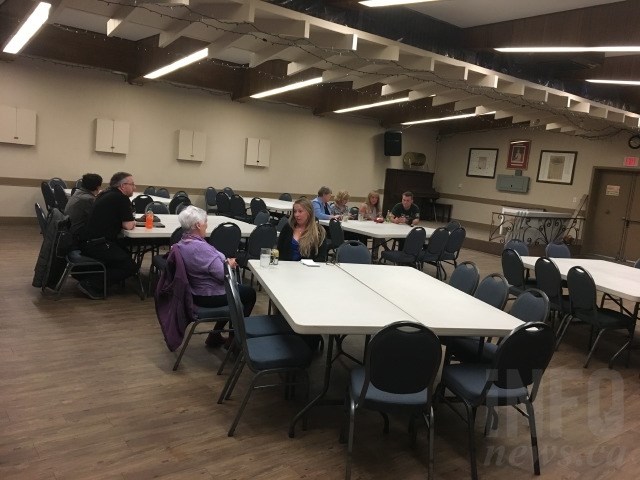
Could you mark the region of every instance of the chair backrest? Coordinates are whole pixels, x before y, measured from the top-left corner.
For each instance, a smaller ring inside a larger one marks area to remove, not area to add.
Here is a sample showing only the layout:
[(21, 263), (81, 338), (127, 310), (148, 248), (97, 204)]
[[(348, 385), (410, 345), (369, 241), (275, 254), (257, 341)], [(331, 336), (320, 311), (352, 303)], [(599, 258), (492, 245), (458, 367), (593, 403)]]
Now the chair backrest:
[(518, 252), (512, 249), (504, 249), (501, 255), (501, 260), (503, 272), (510, 285), (520, 288), (524, 288), (525, 282), (525, 268)]
[(137, 196), (133, 199), (132, 203), (135, 213), (144, 213), (146, 210), (148, 205), (152, 203), (153, 199), (147, 194), (142, 194)]
[(429, 239), (426, 250), (429, 254), (440, 257), (443, 253), (448, 242), (450, 237), (450, 232), (444, 227), (438, 227), (433, 233)]
[(282, 216), (279, 220), (277, 225), (276, 226), (276, 230), (279, 232), (281, 232), (284, 227), (288, 222), (289, 221), (289, 217), (287, 216)]
[(173, 245), (177, 243), (181, 240), (184, 231), (182, 227), (178, 227), (172, 233), (170, 237), (169, 244)]
[(332, 246), (336, 248), (342, 244), (345, 240), (344, 236), (344, 232), (341, 225), (340, 221), (334, 218), (332, 218), (329, 223), (329, 232), (332, 244)]
[(60, 211), (64, 213), (64, 211), (68, 202), (68, 198), (64, 190), (65, 187), (58, 183), (53, 183), (53, 192), (57, 206)]
[(237, 194), (233, 194), (230, 198), (230, 212), (232, 216), (246, 216), (246, 208), (244, 199), (241, 195)]
[(506, 279), (500, 273), (492, 273), (484, 278), (479, 284), (474, 293), (474, 297), (494, 307), (502, 310), (507, 302), (509, 291), (509, 285)]
[(212, 232), (207, 241), (228, 258), (236, 258), (241, 238), (241, 231), (239, 226), (231, 222), (224, 222), (216, 227)]
[(169, 192), (166, 188), (162, 187), (158, 189), (157, 188), (155, 195), (156, 196), (166, 198), (170, 198), (170, 196)]
[(189, 196), (187, 192), (183, 190), (180, 190), (176, 192), (175, 193), (173, 196), (174, 198), (178, 196), (183, 196), (187, 197)]
[(230, 213), (230, 199), (228, 195), (223, 191), (219, 191), (216, 195), (216, 202), (218, 209), (218, 214), (226, 214)]
[(555, 262), (547, 257), (540, 257), (535, 264), (535, 276), (537, 288), (545, 293), (551, 302), (561, 306), (562, 303), (562, 281), (561, 274)]
[(596, 289), (595, 283), (591, 275), (587, 270), (580, 266), (574, 266), (567, 272), (567, 282), (569, 293), (572, 314), (585, 315), (595, 315), (597, 310)]
[(189, 203), (185, 202), (182, 202), (178, 204), (176, 208), (175, 214), (178, 215), (188, 206), (189, 206)]
[(35, 210), (41, 234), (44, 234), (45, 230), (46, 232), (47, 222), (46, 215), (38, 203), (36, 201), (35, 206)]
[(357, 218), (358, 214), (359, 216), (360, 211), (358, 207), (354, 206), (349, 209), (349, 215)]
[(156, 194), (156, 190), (155, 186), (150, 186), (146, 187), (143, 193), (147, 195), (154, 195)]
[(191, 205), (191, 202), (188, 196), (176, 196), (171, 199), (171, 200), (169, 204), (169, 211), (171, 214), (175, 214), (177, 209), (178, 205), (182, 203), (186, 203), (186, 205)]
[(395, 394), (413, 394), (425, 391), (425, 405), (432, 400), (431, 390), (440, 365), (442, 350), (440, 341), (436, 334), (424, 325), (412, 322), (402, 321), (388, 325), (378, 332), (370, 341), (365, 358), (365, 379), (358, 403), (363, 400), (370, 384), (379, 390)]
[(562, 243), (557, 243), (553, 242), (548, 244), (545, 248), (545, 252), (547, 257), (554, 258), (571, 258), (571, 253), (569, 248), (566, 244)]
[(640, 268), (640, 257), (634, 264), (634, 268)]
[(454, 270), (449, 280), (449, 285), (470, 295), (474, 294), (478, 286), (480, 278), (480, 273), (475, 263), (470, 261), (466, 261), (459, 264)]
[(287, 193), (283, 193), (279, 196), (279, 200), (288, 201), (292, 201), (292, 197), (291, 194)]
[(463, 227), (458, 227), (450, 233), (449, 237), (445, 246), (444, 249), (443, 255), (445, 259), (457, 259), (466, 237), (466, 229)]
[(371, 253), (365, 244), (356, 240), (351, 240), (343, 243), (336, 249), (336, 262), (341, 263), (371, 264)]
[(234, 191), (232, 188), (227, 186), (228, 187), (224, 187), (223, 192), (229, 197), (233, 196), (235, 192)]
[(277, 231), (275, 227), (269, 223), (264, 223), (257, 226), (251, 233), (248, 239), (247, 247), (247, 251), (251, 259), (256, 259), (260, 258), (260, 253), (262, 248), (273, 248), (277, 243)]
[(266, 210), (262, 210), (264, 211), (259, 211), (254, 217), (253, 224), (256, 225), (261, 225), (269, 222), (270, 218), (270, 213)]
[(58, 177), (54, 177), (49, 180), (49, 186), (53, 189), (56, 184), (61, 186), (64, 189), (68, 188), (67, 187), (66, 182), (60, 178)]
[(259, 212), (266, 211), (268, 210), (265, 203), (262, 199), (258, 197), (254, 197), (250, 202), (250, 208), (251, 214), (255, 219), (255, 217)]
[(54, 208), (57, 208), (56, 198), (54, 194), (53, 190), (47, 182), (43, 181), (41, 184), (41, 191), (43, 195), (45, 206), (49, 212)]
[(424, 228), (419, 226), (416, 226), (411, 229), (405, 240), (403, 252), (410, 255), (417, 256), (421, 251), (423, 246), (426, 239), (426, 232)]
[[(228, 263), (225, 263), (225, 274), (224, 283), (231, 322), (234, 328), (234, 334), (241, 347), (241, 351), (246, 352), (247, 350), (246, 332), (244, 314), (237, 282), (231, 268)], [(252, 358), (247, 354), (245, 359), (249, 367), (253, 369), (252, 362)]]
[(145, 211), (150, 210), (155, 214), (170, 214), (169, 209), (167, 205), (161, 202), (160, 202), (155, 201), (148, 204)]
[(494, 385), (500, 388), (511, 389), (531, 386), (529, 400), (534, 401), (543, 374), (551, 360), (555, 347), (556, 338), (552, 328), (548, 324), (541, 322), (528, 322), (518, 326), (503, 340), (497, 350), (493, 360), (492, 370), (484, 390), (486, 392)]
[(217, 204), (216, 198), (217, 194), (216, 188), (212, 187), (208, 187), (205, 191), (205, 200), (206, 206), (216, 206)]
[(505, 244), (504, 249), (511, 249), (516, 251), (519, 255), (524, 256), (529, 256), (529, 251), (528, 246), (522, 241), (518, 239), (512, 239)]
[(444, 227), (451, 232), (455, 231), (456, 229), (461, 228), (461, 224), (456, 220), (451, 220), (453, 221), (448, 222), (448, 224)]
[(525, 322), (545, 322), (549, 316), (550, 308), (550, 302), (548, 297), (542, 290), (530, 288), (518, 295), (510, 309), (509, 313), (513, 316)]

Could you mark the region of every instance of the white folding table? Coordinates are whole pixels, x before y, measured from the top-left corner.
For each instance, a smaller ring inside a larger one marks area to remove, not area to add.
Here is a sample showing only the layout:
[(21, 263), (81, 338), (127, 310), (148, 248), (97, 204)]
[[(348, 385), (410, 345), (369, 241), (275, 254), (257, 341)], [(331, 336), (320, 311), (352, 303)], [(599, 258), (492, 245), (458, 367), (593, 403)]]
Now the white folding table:
[[(281, 212), (287, 214), (291, 213), (293, 206), (293, 201), (288, 201), (271, 198), (260, 197), (264, 202), (266, 206), (268, 211), (273, 212)], [(250, 206), (251, 199), (245, 197), (245, 205), (248, 209)]]
[[(249, 268), (296, 333), (307, 334), (329, 334), (323, 388), (319, 394), (295, 416), (290, 425), (289, 435), (293, 437), (296, 422), (312, 407), (322, 400), (329, 388), (333, 351), (333, 342), (336, 336), (348, 334), (374, 334), (390, 323), (406, 320), (422, 323), (441, 335), (455, 335), (504, 336), (521, 323), (521, 321), (423, 273), (409, 267), (375, 265), (331, 264), (321, 263), (316, 266), (306, 266), (299, 262), (280, 262), (277, 266), (261, 267), (258, 260), (249, 260)], [(341, 291), (342, 295), (328, 299), (321, 294), (322, 286), (329, 286), (334, 291)]]
[[(133, 239), (169, 239), (174, 230), (180, 226), (178, 219), (178, 215), (170, 214), (156, 214), (160, 221), (164, 226), (163, 228), (155, 227), (148, 229), (143, 226), (139, 227), (135, 227), (131, 230), (123, 230), (122, 232), (125, 237)], [(255, 228), (255, 225), (228, 217), (222, 216), (208, 215), (207, 220), (208, 225), (206, 232), (209, 236), (213, 230), (219, 225), (226, 222), (234, 223), (240, 227), (242, 237), (247, 238)], [(138, 217), (140, 214), (133, 215)]]
[[(171, 200), (171, 198), (162, 197), (151, 195), (149, 195), (152, 199), (155, 202), (159, 202), (164, 204), (168, 206)], [(71, 194), (72, 189), (64, 189), (65, 194), (70, 198)], [(144, 194), (140, 193), (131, 197), (131, 201), (132, 201), (137, 197)]]

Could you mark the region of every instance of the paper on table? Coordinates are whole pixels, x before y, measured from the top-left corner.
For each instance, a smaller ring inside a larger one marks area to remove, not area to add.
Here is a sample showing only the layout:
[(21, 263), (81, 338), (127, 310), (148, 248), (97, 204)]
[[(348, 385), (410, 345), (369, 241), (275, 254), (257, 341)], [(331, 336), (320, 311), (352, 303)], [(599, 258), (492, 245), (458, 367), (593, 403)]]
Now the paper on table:
[(299, 261), (303, 264), (303, 265), (311, 267), (319, 267), (320, 265), (321, 264), (317, 263), (310, 259), (303, 259)]

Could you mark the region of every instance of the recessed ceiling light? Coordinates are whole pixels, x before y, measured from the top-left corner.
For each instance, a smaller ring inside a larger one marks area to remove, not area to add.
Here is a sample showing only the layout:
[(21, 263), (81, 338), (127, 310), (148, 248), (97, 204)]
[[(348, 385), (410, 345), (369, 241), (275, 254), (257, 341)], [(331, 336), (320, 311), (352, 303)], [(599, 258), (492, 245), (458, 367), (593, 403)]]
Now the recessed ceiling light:
[(208, 57), (208, 47), (198, 51), (191, 54), (190, 55), (159, 69), (152, 72), (143, 77), (149, 79), (154, 79), (184, 67), (204, 58)]
[(439, 0), (365, 0), (358, 3), (368, 7), (378, 7), (393, 6), (406, 4), (427, 3), (425, 2), (441, 1)]
[(598, 52), (602, 53), (609, 52), (627, 53), (640, 52), (640, 46), (611, 46), (589, 47), (583, 47), (577, 46), (571, 47), (555, 46), (535, 47), (507, 47), (495, 48), (495, 50), (504, 53), (579, 53)]
[(586, 81), (590, 83), (607, 84), (619, 85), (640, 86), (640, 81), (636, 80), (637, 81), (629, 80), (614, 80), (592, 79), (587, 79)]
[(251, 94), (251, 98), (263, 98), (268, 96), (275, 95), (289, 91), (302, 88), (313, 85), (317, 84), (322, 83), (322, 76), (303, 81), (302, 81), (281, 87), (259, 93), (252, 95)]
[(38, 31), (48, 18), (51, 4), (44, 2), (40, 2), (38, 5), (16, 33), (7, 44), (3, 50), (6, 53), (17, 54)]
[(362, 105), (341, 109), (334, 111), (334, 113), (345, 113), (371, 108), (394, 104), (404, 102), (410, 100), (408, 96), (404, 97), (395, 99), (382, 101), (374, 103)]

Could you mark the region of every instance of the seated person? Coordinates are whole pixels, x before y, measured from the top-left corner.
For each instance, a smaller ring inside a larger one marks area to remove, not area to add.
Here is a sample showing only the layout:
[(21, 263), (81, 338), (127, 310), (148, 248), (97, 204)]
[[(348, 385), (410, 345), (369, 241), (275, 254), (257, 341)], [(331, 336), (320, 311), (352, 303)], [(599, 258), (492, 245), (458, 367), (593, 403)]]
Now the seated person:
[[(135, 184), (132, 175), (126, 172), (117, 172), (111, 178), (109, 188), (99, 194), (95, 201), (82, 236), (81, 249), (82, 254), (100, 261), (105, 264), (107, 271), (107, 285), (118, 283), (138, 273), (138, 266), (125, 246), (120, 239), (122, 230), (131, 230), (136, 226), (130, 199), (135, 190)], [(82, 281), (77, 285), (80, 291), (92, 299), (102, 298), (102, 281), (100, 276), (91, 276), (87, 275), (88, 279)]]
[(332, 196), (332, 192), (330, 188), (324, 186), (319, 189), (318, 194), (316, 198), (312, 200), (312, 206), (315, 218), (319, 220), (329, 220), (336, 217), (332, 215), (330, 209), (328, 202), (330, 201)]
[(65, 214), (69, 216), (70, 222), (70, 231), (77, 243), (83, 234), (88, 219), (93, 208), (96, 197), (100, 192), (103, 179), (99, 174), (87, 173), (82, 176), (81, 186), (75, 190), (74, 194), (70, 198), (65, 208)]
[(391, 222), (398, 224), (406, 224), (410, 226), (414, 226), (418, 224), (420, 219), (420, 214), (418, 206), (413, 203), (413, 195), (411, 191), (407, 191), (402, 194), (402, 201), (394, 206), (391, 211), (392, 217)]
[(341, 190), (336, 195), (334, 204), (330, 208), (330, 213), (336, 217), (340, 217), (349, 216), (349, 210), (348, 203), (350, 198), (349, 191)]
[[(224, 264), (228, 263), (233, 269), (237, 267), (235, 259), (226, 257), (206, 241), (207, 215), (203, 209), (191, 205), (182, 210), (178, 217), (180, 224), (184, 231), (182, 238), (173, 248), (178, 248), (184, 263), (192, 293), (194, 304), (198, 306), (212, 308), (225, 306), (228, 304), (224, 286)], [(239, 285), (239, 292), (245, 316), (249, 316), (256, 302), (256, 293), (253, 288), (243, 285)], [(219, 332), (211, 332), (205, 342), (209, 346), (219, 346), (225, 342)], [(214, 328), (219, 331), (226, 325), (226, 320), (217, 322)]]
[(375, 191), (371, 191), (368, 195), (366, 201), (361, 205), (359, 210), (362, 215), (364, 220), (375, 220), (377, 217), (382, 216), (382, 213), (379, 202), (380, 195)]
[(293, 205), (293, 211), (288, 223), (283, 228), (278, 238), (278, 248), (280, 256), (280, 260), (289, 261), (298, 261), (303, 258), (308, 259), (313, 259), (317, 261), (326, 261), (327, 250), (326, 235), (325, 231), (316, 221), (313, 208), (310, 201), (307, 198), (303, 197), (295, 201)]

